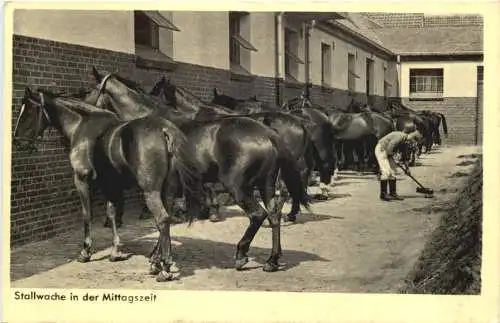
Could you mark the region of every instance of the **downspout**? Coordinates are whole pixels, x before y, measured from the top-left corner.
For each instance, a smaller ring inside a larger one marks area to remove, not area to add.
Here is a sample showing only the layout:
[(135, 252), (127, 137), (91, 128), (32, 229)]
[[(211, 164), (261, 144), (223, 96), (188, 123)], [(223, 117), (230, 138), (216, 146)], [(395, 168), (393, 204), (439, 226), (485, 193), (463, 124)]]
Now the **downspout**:
[(283, 18), (284, 12), (276, 12), (275, 15), (275, 81), (276, 103), (277, 106), (281, 106), (283, 93), (282, 89), (284, 76), (282, 70), (284, 66), (284, 46), (283, 23)]
[(304, 55), (305, 67), (304, 65), (305, 71), (305, 84), (306, 82), (305, 94), (307, 98), (310, 98), (310, 89), (312, 85), (311, 83), (310, 76), (310, 32), (313, 27), (315, 23), (315, 20), (312, 20), (311, 23), (306, 23), (305, 30), (305, 51)]
[(397, 62), (396, 68), (397, 68), (398, 81), (397, 96), (399, 99), (400, 103), (402, 103), (401, 91), (402, 85), (402, 80), (401, 75), (402, 77), (401, 64), (401, 58), (399, 54), (398, 54), (396, 58)]

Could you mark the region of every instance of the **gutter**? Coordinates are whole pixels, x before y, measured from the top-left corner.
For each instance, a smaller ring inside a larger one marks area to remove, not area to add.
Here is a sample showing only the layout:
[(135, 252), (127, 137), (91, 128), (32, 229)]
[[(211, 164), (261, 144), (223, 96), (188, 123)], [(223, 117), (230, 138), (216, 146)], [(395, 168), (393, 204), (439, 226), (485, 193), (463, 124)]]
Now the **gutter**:
[(315, 24), (315, 20), (311, 20), (313, 21), (310, 23), (306, 23), (305, 30), (305, 51), (304, 55), (305, 61), (305, 86), (306, 84), (305, 92), (305, 96), (310, 99), (310, 89), (312, 85), (311, 83), (310, 76), (310, 33), (312, 29)]
[(401, 66), (401, 56), (399, 55), (397, 55), (396, 60), (397, 64), (396, 66), (397, 68), (398, 80), (397, 97), (399, 97), (401, 101), (401, 92), (402, 83), (401, 79), (402, 75)]
[(284, 65), (284, 60), (283, 53), (284, 49), (283, 28), (283, 18), (284, 12), (276, 12), (275, 15), (275, 23), (274, 27), (275, 39), (275, 85), (276, 99), (275, 104), (280, 107), (282, 103), (282, 85), (284, 77), (283, 76), (282, 69)]

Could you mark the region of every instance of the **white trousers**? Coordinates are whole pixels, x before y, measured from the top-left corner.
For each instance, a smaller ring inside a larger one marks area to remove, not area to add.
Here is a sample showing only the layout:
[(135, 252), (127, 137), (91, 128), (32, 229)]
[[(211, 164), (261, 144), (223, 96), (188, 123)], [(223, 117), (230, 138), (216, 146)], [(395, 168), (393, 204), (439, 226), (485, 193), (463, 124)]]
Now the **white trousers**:
[(389, 180), (396, 179), (397, 167), (397, 166), (394, 160), (393, 156), (388, 156), (386, 152), (382, 151), (379, 144), (377, 144), (375, 148), (375, 156), (378, 162), (380, 169), (381, 175), (380, 179), (383, 180)]

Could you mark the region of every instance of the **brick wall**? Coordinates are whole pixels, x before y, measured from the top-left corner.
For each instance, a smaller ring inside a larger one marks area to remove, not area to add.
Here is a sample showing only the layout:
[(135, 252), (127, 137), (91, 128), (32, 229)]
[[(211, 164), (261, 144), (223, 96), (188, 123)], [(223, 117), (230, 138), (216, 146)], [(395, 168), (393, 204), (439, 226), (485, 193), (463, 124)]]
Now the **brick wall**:
[(446, 118), (448, 129), (448, 136), (447, 140), (443, 135), (442, 127), (440, 127), (440, 131), (443, 144), (454, 145), (473, 145), (475, 138), (476, 99), (475, 97), (449, 97), (444, 99), (441, 101), (412, 101), (407, 98), (402, 98), (402, 102), (409, 107), (416, 110), (429, 110), (442, 113)]
[[(174, 71), (165, 71), (136, 68), (134, 55), (119, 53), (81, 46), (15, 35), (13, 46), (13, 98), (12, 102), (13, 116), (12, 123), (14, 127), (20, 108), (20, 104), (26, 85), (33, 89), (41, 87), (57, 92), (76, 93), (81, 88), (89, 88), (95, 85), (92, 73), (92, 65), (102, 72), (118, 72), (122, 75), (139, 81), (147, 91), (164, 75), (171, 78), (174, 83), (188, 88), (196, 95), (205, 100), (211, 100), (214, 86), (228, 95), (245, 98), (255, 94), (259, 99), (275, 103), (276, 92), (274, 78), (256, 78), (250, 82), (230, 81), (230, 73), (227, 71), (180, 63)], [(37, 152), (31, 154), (14, 150), (12, 154), (11, 207), (11, 245), (18, 245), (48, 238), (81, 226), (81, 209), (79, 199), (73, 184), (72, 174), (66, 150), (59, 141), (61, 138), (55, 130), (51, 129), (44, 136), (52, 142), (39, 143)], [(126, 210), (137, 210), (137, 217), (144, 204), (138, 190), (127, 191)], [(96, 193), (93, 198), (94, 221), (101, 225), (105, 211), (104, 202), (100, 194)]]
[[(11, 206), (11, 241), (14, 245), (50, 237), (73, 228), (81, 223), (79, 199), (74, 186), (67, 152), (58, 140), (60, 139), (58, 133), (51, 129), (45, 137), (54, 141), (38, 145), (39, 152), (31, 154), (13, 150), (12, 155)], [(78, 89), (89, 85), (92, 80), (91, 66), (95, 65), (99, 70), (128, 70), (133, 62), (133, 56), (108, 51), (19, 36), (14, 36), (13, 49), (13, 128), (17, 118), (25, 86), (29, 86), (33, 89), (44, 87), (56, 92), (61, 91), (76, 93)], [(104, 213), (103, 199), (96, 195), (93, 209), (97, 218)], [(138, 199), (128, 197), (126, 207), (132, 207)], [(127, 192), (130, 197), (138, 196), (136, 192)]]
[[(101, 72), (118, 72), (122, 75), (139, 81), (147, 91), (164, 75), (171, 78), (174, 83), (188, 88), (196, 95), (205, 100), (212, 100), (213, 86), (229, 95), (244, 99), (256, 94), (260, 100), (276, 103), (276, 79), (257, 77), (249, 82), (232, 80), (228, 71), (187, 64), (178, 64), (176, 70), (170, 71), (136, 68), (134, 55), (15, 35), (13, 44), (13, 126), (18, 115), (25, 86), (29, 86), (33, 89), (43, 87), (56, 92), (62, 91), (72, 93), (76, 92), (81, 88), (89, 88), (95, 85), (91, 70), (94, 65)], [(13, 150), (12, 157), (11, 205), (11, 244), (16, 245), (48, 238), (63, 232), (81, 227), (80, 203), (74, 187), (71, 170), (65, 149), (58, 141), (59, 135), (51, 129), (45, 136), (55, 141), (38, 144), (38, 152), (30, 154)], [(448, 112), (449, 106), (456, 105), (462, 109), (474, 109), (475, 99), (461, 100), (450, 100), (437, 107), (445, 112), (450, 124), (450, 141), (468, 143), (472, 137), (467, 135), (472, 115), (467, 118), (462, 115)], [(351, 100), (349, 92), (335, 89), (329, 91), (314, 85), (311, 89), (311, 99), (321, 105), (345, 108)], [(127, 191), (126, 210), (134, 209), (137, 217), (144, 204), (142, 198), (137, 190)], [(101, 195), (96, 194), (93, 203), (94, 218), (100, 226), (105, 209)], [(302, 94), (303, 86), (291, 86), (280, 82), (283, 98), (289, 98)], [(372, 97), (374, 104), (383, 105), (385, 101), (380, 97)], [(355, 93), (356, 99), (366, 102), (366, 96), (361, 93)], [(415, 102), (410, 102), (410, 106), (415, 106)]]

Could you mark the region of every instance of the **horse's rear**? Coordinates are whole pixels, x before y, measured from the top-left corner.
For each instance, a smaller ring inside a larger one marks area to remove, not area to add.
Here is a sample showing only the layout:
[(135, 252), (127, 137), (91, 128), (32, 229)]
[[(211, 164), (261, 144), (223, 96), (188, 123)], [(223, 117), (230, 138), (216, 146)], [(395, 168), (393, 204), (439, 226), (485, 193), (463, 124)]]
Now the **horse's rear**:
[[(201, 122), (193, 121), (191, 125), (184, 129), (187, 138), (183, 146), (184, 152), (196, 159), (199, 171), (205, 174), (205, 179), (209, 179), (214, 182), (219, 180), (232, 195), (237, 205), (241, 207), (250, 218), (250, 223), (244, 235), (238, 244), (235, 265), (237, 269), (241, 269), (248, 261), (247, 252), (254, 237), (264, 220), (268, 218), (272, 226), (273, 244), (271, 255), (264, 268), (265, 272), (278, 270), (278, 260), (281, 256), (279, 203), (275, 194), (278, 175), (280, 173), (292, 197), (307, 206), (306, 190), (301, 180), (296, 162), (276, 132), (259, 122), (249, 118), (235, 117)], [(259, 190), (266, 209), (259, 204), (253, 193), (255, 188)]]

